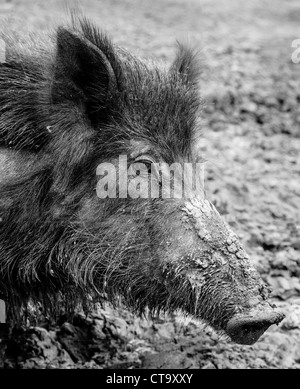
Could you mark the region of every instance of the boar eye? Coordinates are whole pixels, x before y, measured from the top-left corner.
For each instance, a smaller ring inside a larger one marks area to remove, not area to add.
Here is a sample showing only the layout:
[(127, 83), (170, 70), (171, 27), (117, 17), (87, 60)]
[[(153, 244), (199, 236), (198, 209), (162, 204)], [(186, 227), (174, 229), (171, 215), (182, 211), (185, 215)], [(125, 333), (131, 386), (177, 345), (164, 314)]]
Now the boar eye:
[(161, 181), (160, 166), (159, 162), (156, 162), (152, 156), (148, 155), (141, 155), (135, 159), (135, 162), (141, 163), (145, 165), (148, 171), (148, 174), (154, 176), (151, 178), (154, 178), (158, 180), (159, 182)]

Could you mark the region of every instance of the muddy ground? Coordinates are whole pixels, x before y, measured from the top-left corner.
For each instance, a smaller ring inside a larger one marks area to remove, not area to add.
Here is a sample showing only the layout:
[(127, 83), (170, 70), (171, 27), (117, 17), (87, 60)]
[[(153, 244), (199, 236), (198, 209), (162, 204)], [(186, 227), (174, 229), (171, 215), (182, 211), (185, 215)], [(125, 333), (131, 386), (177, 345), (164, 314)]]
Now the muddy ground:
[[(211, 369), (300, 368), (300, 103), (300, 64), (292, 63), (292, 41), (300, 37), (300, 8), (298, 0), (254, 0), (245, 2), (217, 0), (88, 0), (79, 2), (82, 10), (110, 34), (115, 42), (126, 47), (136, 54), (172, 63), (175, 39), (187, 41), (202, 50), (203, 62), (201, 89), (206, 102), (202, 116), (203, 136), (200, 145), (202, 154), (206, 159), (206, 193), (239, 235), (264, 279), (273, 289), (272, 300), (286, 312), (286, 318), (278, 327), (272, 326), (254, 346), (242, 346), (234, 344), (211, 329), (193, 321), (185, 322), (180, 315), (162, 317), (151, 320), (136, 317), (124, 309), (101, 306), (87, 318), (79, 312), (72, 322), (60, 322), (54, 328), (45, 325), (16, 331), (7, 349), (5, 366), (24, 368), (202, 368)], [(13, 16), (12, 23), (20, 29), (27, 28), (44, 31), (66, 18), (60, 1), (13, 0), (9, 2), (0, 1), (0, 16), (7, 18)]]

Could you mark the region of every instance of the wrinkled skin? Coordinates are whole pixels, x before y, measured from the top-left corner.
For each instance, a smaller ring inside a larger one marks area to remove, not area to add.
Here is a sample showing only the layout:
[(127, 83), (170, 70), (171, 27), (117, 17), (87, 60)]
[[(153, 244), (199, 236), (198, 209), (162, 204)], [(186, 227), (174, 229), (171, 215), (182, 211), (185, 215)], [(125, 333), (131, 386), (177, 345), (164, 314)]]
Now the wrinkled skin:
[[(284, 317), (267, 302), (269, 293), (235, 235), (201, 191), (194, 193), (190, 187), (182, 198), (127, 198), (99, 199), (95, 190), (99, 178), (96, 174), (97, 167), (102, 161), (115, 164), (119, 155), (127, 155), (129, 165), (138, 159), (147, 163), (197, 163), (196, 142), (200, 101), (197, 82), (197, 64), (194, 53), (182, 46), (171, 68), (166, 70), (142, 62), (122, 50), (113, 48), (109, 41), (84, 21), (79, 33), (61, 29), (57, 32), (55, 56), (42, 57), (44, 73), (36, 71), (35, 60), (12, 53), (7, 65), (0, 69), (0, 88), (3, 92), (0, 101), (0, 115), (5, 123), (0, 129), (0, 159), (2, 163), (0, 173), (0, 297), (7, 301), (10, 320), (18, 320), (20, 309), (30, 301), (42, 303), (46, 312), (52, 313), (64, 306), (73, 310), (79, 301), (86, 305), (92, 300), (107, 299), (115, 302), (120, 296), (129, 307), (137, 311), (182, 311), (206, 322), (239, 343), (252, 345), (271, 324), (278, 324)], [(22, 86), (23, 102), (19, 100), (21, 95), (11, 96), (14, 83)], [(16, 65), (17, 73), (12, 73), (12, 65), (17, 57), (26, 64)], [(15, 124), (16, 114), (22, 116), (23, 126)], [(24, 104), (24, 111), (17, 109), (17, 104)], [(24, 79), (24, 68), (29, 70)]]

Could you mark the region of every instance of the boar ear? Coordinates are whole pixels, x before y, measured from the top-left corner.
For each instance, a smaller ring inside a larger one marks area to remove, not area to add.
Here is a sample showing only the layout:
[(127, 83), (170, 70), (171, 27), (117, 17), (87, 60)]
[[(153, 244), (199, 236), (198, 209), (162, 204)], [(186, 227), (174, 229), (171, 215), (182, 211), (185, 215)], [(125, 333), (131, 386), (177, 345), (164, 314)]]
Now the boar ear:
[(105, 110), (109, 97), (116, 86), (116, 80), (114, 72), (108, 59), (100, 49), (83, 36), (72, 31), (71, 32), (63, 28), (59, 28), (57, 34), (57, 40), (55, 70), (54, 79), (52, 90), (52, 102), (60, 102), (65, 99), (71, 100), (81, 105), (84, 103), (87, 110), (91, 112), (99, 112)]
[(199, 57), (199, 52), (195, 49), (181, 43), (177, 42), (177, 54), (175, 59), (171, 67), (171, 72), (175, 72), (179, 74), (185, 83), (194, 85), (198, 84), (201, 72), (201, 69)]

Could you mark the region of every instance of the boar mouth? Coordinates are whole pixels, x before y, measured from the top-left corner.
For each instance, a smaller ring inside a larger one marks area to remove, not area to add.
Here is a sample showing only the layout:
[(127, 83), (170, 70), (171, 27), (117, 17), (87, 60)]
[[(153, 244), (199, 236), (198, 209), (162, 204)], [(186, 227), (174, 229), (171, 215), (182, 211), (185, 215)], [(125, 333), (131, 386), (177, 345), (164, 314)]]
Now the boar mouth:
[(253, 315), (255, 314), (240, 315), (236, 316), (229, 320), (226, 328), (226, 332), (234, 342), (241, 344), (247, 345), (251, 345), (255, 343), (260, 337), (271, 325), (276, 324), (278, 325), (284, 318), (285, 316), (283, 313), (273, 310), (270, 312), (268, 307), (268, 311)]

